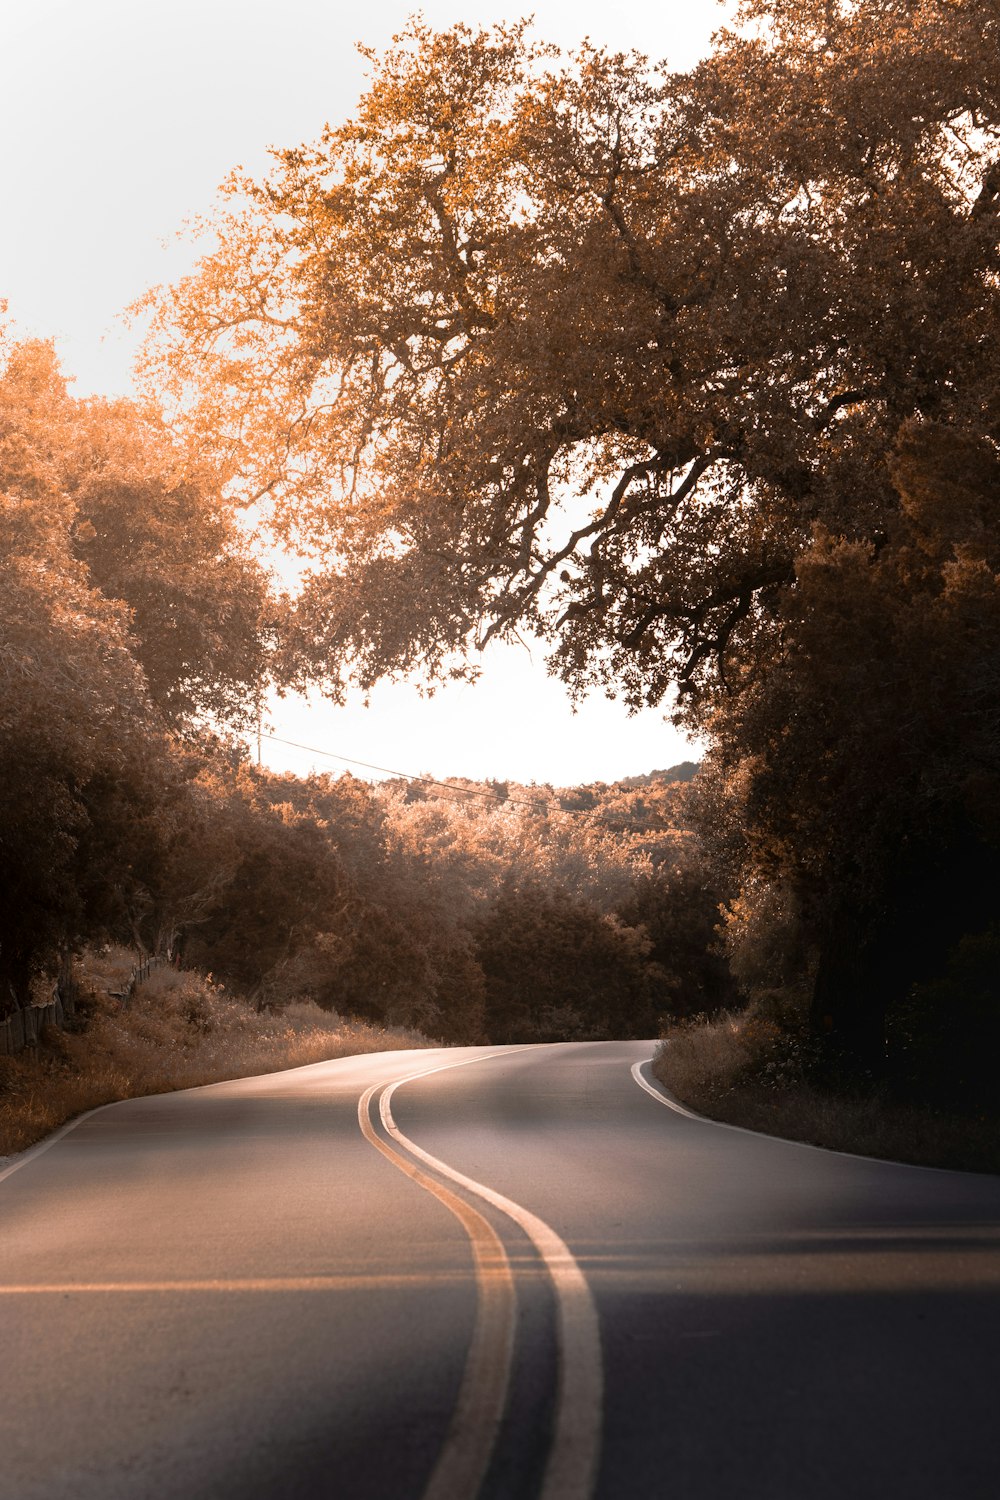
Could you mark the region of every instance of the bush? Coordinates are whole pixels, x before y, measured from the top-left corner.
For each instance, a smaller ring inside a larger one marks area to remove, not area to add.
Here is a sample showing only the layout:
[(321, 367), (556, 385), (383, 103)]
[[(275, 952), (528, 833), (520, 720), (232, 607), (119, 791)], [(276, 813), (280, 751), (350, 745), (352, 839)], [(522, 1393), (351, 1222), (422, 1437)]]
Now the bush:
[(984, 932), (964, 937), (949, 957), (948, 963), (938, 978), (914, 987), (906, 1001), (889, 1013), (888, 1028), (891, 1074), (896, 1088), (905, 1098), (926, 1100), (939, 1107), (976, 1116), (996, 1111), (996, 1071), (1000, 1053), (1000, 925), (995, 924)]
[(800, 1033), (790, 1032), (752, 1006), (744, 1014), (724, 1014), (713, 1019), (695, 1018), (671, 1029), (654, 1058), (653, 1072), (682, 1103), (711, 1119), (792, 1140), (883, 1159), (945, 1167), (1000, 1172), (1000, 1130), (995, 1116), (978, 1120), (895, 1099), (884, 1087), (843, 1094), (816, 1085), (812, 1044)]

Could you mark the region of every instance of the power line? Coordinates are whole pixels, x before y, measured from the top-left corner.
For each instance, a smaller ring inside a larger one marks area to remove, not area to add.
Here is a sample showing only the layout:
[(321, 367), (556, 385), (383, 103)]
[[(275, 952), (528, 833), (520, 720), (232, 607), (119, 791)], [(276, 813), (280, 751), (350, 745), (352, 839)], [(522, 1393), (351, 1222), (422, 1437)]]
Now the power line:
[(263, 732), (259, 737), (270, 742), (301, 750), (349, 765), (380, 772), (413, 783), (441, 788), (456, 796), (474, 797), (499, 805), (511, 805), (528, 807), (537, 810), (542, 806), (571, 814), (578, 809), (564, 809), (560, 804), (547, 801), (502, 797), (471, 788), (456, 787), (450, 783), (424, 776), (416, 775), (349, 757)]

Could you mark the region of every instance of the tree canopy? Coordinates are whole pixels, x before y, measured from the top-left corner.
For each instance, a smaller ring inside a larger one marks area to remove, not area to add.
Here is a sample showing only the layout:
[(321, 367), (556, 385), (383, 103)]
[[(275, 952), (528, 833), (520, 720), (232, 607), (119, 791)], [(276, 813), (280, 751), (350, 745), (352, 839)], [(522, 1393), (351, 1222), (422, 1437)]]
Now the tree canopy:
[(86, 938), (133, 933), (162, 880), (189, 773), (176, 736), (207, 720), (246, 724), (266, 668), (265, 616), (269, 592), (266, 574), (249, 556), (231, 508), (207, 474), (185, 473), (184, 456), (154, 413), (131, 405), (73, 400), (49, 345), (30, 341), (0, 345), (0, 1009), (27, 1001), (32, 979)]
[(160, 301), (149, 369), (178, 396), (198, 391), (188, 418), (207, 444), (224, 447), (251, 495), (271, 497), (275, 526), (319, 551), (285, 669), (368, 684), (394, 668), (448, 671), (471, 643), (527, 625), (552, 637), (559, 670), (579, 687), (598, 680), (634, 702), (658, 701), (676, 678), (704, 714), (730, 664), (761, 659), (818, 525), (855, 540), (876, 541), (896, 504), (888, 458), (901, 422), (919, 415), (975, 424), (994, 419), (1000, 40), (995, 9), (981, 0), (879, 0), (863, 6), (815, 0), (759, 0), (694, 72), (674, 75), (639, 58), (585, 48), (567, 59), (531, 41), (524, 25), (434, 33), (418, 21), (379, 59), (354, 119), (311, 144), (280, 152), (267, 181), (232, 180), (215, 253)]
[(74, 547), (93, 584), (105, 595), (127, 605), (131, 638), (152, 698), (171, 724), (210, 718), (240, 728), (253, 721), (258, 696), (269, 673), (269, 646), (277, 609), (265, 569), (251, 551), (250, 538), (236, 525), (234, 508), (213, 473), (197, 469), (170, 438), (158, 413), (129, 403), (94, 401), (78, 405), (75, 450), (63, 456), (63, 481), (76, 508)]

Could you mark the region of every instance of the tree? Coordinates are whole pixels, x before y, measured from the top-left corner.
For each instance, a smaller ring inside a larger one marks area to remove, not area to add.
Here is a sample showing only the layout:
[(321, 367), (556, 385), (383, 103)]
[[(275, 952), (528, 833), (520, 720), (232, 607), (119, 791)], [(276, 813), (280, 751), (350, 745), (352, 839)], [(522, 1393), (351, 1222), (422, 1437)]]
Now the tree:
[(713, 696), (727, 655), (770, 644), (783, 593), (818, 521), (869, 539), (894, 505), (885, 460), (901, 421), (915, 414), (979, 413), (995, 388), (996, 230), (999, 24), (985, 0), (881, 0), (865, 7), (811, 0), (746, 5), (743, 32), (722, 35), (715, 55), (690, 75), (670, 76), (633, 58), (585, 49), (566, 62), (527, 42), (523, 26), (434, 34), (418, 23), (380, 60), (354, 120), (311, 145), (280, 152), (270, 180), (229, 184), (235, 207), (219, 221), (220, 248), (160, 303), (151, 367), (167, 383), (195, 382), (203, 394), (190, 419), (205, 441), (219, 433), (251, 492), (275, 495), (275, 523), (326, 553), (299, 606), (295, 664), (369, 682), (397, 667), (446, 671), (449, 652), (525, 623), (554, 635), (560, 669), (574, 682), (608, 681), (634, 702), (660, 699), (672, 676)]
[(731, 939), (794, 949), (800, 968), (811, 969), (813, 1021), (875, 1070), (884, 1065), (886, 1017), (905, 1001), (911, 985), (940, 971), (963, 936), (983, 932), (996, 917), (1000, 874), (1000, 683), (1000, 527), (996, 512), (1000, 466), (993, 444), (950, 425), (926, 422), (904, 426), (890, 466), (900, 505), (878, 547), (820, 535), (797, 565), (797, 589), (786, 610), (781, 649), (768, 672), (716, 714), (710, 770), (722, 794), (707, 798), (701, 821), (704, 836), (741, 875), (745, 893)]
[[(268, 675), (269, 618), (278, 612), (265, 571), (251, 554), (248, 537), (237, 521), (235, 505), (224, 497), (217, 475), (199, 465), (172, 439), (155, 409), (130, 403), (72, 399), (52, 348), (36, 340), (10, 346), (4, 375), (6, 482), (52, 495), (72, 553), (93, 589), (124, 607), (132, 652), (141, 666), (150, 696), (172, 725), (208, 715), (235, 725), (246, 725), (254, 715), (257, 695)], [(61, 533), (57, 551), (65, 549)]]
[(206, 717), (239, 728), (253, 722), (268, 673), (268, 648), (276, 611), (268, 579), (215, 475), (192, 464), (169, 436), (157, 412), (123, 401), (110, 403), (95, 399), (75, 407), (75, 443), (61, 458), (63, 481), (77, 509), (73, 533), (76, 555), (85, 563), (92, 582), (106, 597), (122, 600), (128, 607), (133, 648), (145, 674), (150, 695), (172, 724)]
[[(309, 145), (281, 152), (266, 183), (233, 180), (216, 251), (160, 302), (149, 368), (178, 394), (194, 384), (190, 430), (241, 474), (249, 495), (270, 497), (274, 527), (312, 549), (317, 564), (298, 604), (283, 663), (290, 680), (318, 673), (338, 692), (348, 674), (365, 685), (394, 670), (460, 671), (467, 647), (526, 626), (550, 637), (555, 668), (577, 689), (600, 683), (638, 705), (680, 684), (685, 722), (716, 737), (723, 775), (737, 777), (746, 824), (744, 884), (784, 880), (809, 927), (816, 1010), (869, 1062), (880, 1023), (878, 995), (910, 899), (933, 918), (928, 890), (958, 864), (961, 848), (986, 849), (985, 811), (962, 813), (946, 779), (917, 784), (894, 714), (905, 707), (929, 745), (966, 630), (975, 666), (962, 672), (958, 723), (991, 691), (992, 596), (983, 569), (949, 533), (935, 582), (922, 575), (908, 613), (907, 570), (920, 541), (899, 539), (912, 489), (897, 468), (913, 435), (932, 428), (988, 458), (997, 440), (1000, 171), (1000, 20), (990, 0), (748, 0), (710, 58), (687, 75), (586, 47), (568, 60), (529, 42), (524, 26), (434, 33), (418, 22), (380, 59), (354, 120)], [(921, 649), (928, 711), (897, 680)], [(888, 707), (853, 723), (849, 693)], [(997, 743), (989, 741), (984, 784), (992, 785)]]
[(167, 750), (150, 720), (143, 677), (131, 653), (126, 620), (121, 608), (95, 591), (72, 553), (73, 506), (59, 487), (54, 451), (66, 436), (66, 408), (51, 378), (49, 350), (30, 344), (11, 351), (0, 379), (0, 908), (0, 1011), (27, 1003), (32, 980), (87, 935), (100, 935), (122, 920), (135, 889), (132, 865), (144, 843), (139, 828), (169, 777)]
[(33, 980), (81, 942), (111, 935), (156, 943), (155, 913), (164, 914), (176, 831), (190, 819), (190, 768), (171, 730), (202, 715), (246, 723), (265, 670), (267, 581), (242, 544), (232, 510), (205, 472), (194, 473), (151, 410), (71, 399), (50, 345), (28, 341), (3, 346), (0, 370), (0, 945), (0, 1007), (25, 1003)]
[(690, 858), (676, 868), (640, 878), (616, 914), (624, 926), (643, 930), (650, 942), (649, 958), (659, 969), (658, 1007), (672, 1017), (712, 1014), (725, 1007), (737, 1007), (740, 997), (719, 943), (720, 910), (723, 894), (712, 888), (710, 876), (700, 859)]
[(629, 927), (554, 889), (509, 884), (501, 890), (476, 923), (476, 955), (485, 977), (485, 1021), (489, 1037), (496, 1042), (541, 1042), (652, 1035), (658, 1030), (658, 1012), (665, 999), (658, 970), (646, 963), (651, 945), (643, 930)]

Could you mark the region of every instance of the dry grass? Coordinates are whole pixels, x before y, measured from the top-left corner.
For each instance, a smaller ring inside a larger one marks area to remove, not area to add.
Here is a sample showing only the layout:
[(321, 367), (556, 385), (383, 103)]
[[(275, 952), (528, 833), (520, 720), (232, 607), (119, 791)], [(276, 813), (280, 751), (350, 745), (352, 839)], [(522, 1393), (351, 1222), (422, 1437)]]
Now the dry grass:
[(75, 977), (85, 988), (99, 992), (120, 991), (124, 989), (130, 974), (137, 962), (137, 955), (134, 949), (115, 945), (111, 945), (98, 949), (88, 950), (74, 962)]
[(817, 1088), (805, 1075), (800, 1046), (787, 1034), (752, 1011), (741, 1014), (724, 1014), (709, 1022), (701, 1019), (672, 1031), (660, 1045), (652, 1068), (656, 1076), (685, 1105), (708, 1118), (792, 1140), (888, 1160), (977, 1171), (1000, 1172), (1000, 1121), (944, 1114), (899, 1103), (878, 1090), (856, 1095), (835, 1094)]
[(116, 1100), (271, 1072), (353, 1054), (433, 1045), (417, 1033), (343, 1019), (306, 1001), (291, 1005), (281, 1015), (261, 1014), (196, 973), (165, 968), (153, 972), (125, 1011), (105, 991), (123, 987), (132, 963), (132, 954), (119, 950), (88, 960), (83, 980), (92, 986), (81, 1001), (78, 1031), (47, 1029), (38, 1051), (0, 1059), (0, 1157), (23, 1150), (81, 1112)]

